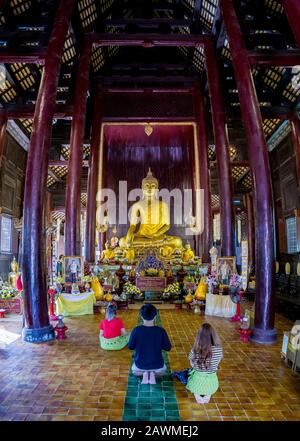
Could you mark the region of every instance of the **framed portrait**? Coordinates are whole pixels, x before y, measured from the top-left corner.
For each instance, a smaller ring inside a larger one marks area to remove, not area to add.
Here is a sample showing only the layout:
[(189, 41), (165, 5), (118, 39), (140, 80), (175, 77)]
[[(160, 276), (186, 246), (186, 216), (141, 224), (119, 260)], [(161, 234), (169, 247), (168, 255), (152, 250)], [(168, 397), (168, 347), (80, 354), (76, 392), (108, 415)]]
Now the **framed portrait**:
[(83, 257), (79, 256), (64, 256), (63, 261), (63, 277), (64, 283), (82, 283), (83, 279), (84, 269)]
[(229, 283), (229, 278), (230, 280), (231, 275), (237, 272), (236, 267), (236, 257), (234, 256), (230, 256), (226, 257), (218, 257), (217, 260), (217, 273), (219, 280), (226, 284)]

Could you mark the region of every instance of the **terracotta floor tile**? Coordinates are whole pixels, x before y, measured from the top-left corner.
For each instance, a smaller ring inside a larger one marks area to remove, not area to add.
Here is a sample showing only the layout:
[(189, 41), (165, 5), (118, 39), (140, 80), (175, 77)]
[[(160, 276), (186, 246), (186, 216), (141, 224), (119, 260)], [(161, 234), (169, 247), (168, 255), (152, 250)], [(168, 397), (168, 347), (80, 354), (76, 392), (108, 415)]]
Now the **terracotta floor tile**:
[[(63, 341), (56, 341), (48, 345), (33, 345), (22, 343), (21, 338), (5, 348), (5, 357), (1, 362), (1, 368), (5, 373), (8, 380), (0, 392), (0, 420), (24, 420), (109, 421), (122, 419), (130, 366), (132, 361), (132, 352), (126, 349), (116, 352), (100, 350), (97, 338), (100, 315), (64, 318), (68, 328), (67, 339)], [(281, 316), (276, 315), (276, 326), (279, 337), (278, 343), (271, 346), (243, 344), (236, 332), (236, 325), (225, 319), (192, 314), (185, 310), (179, 311), (165, 309), (160, 312), (161, 320), (171, 339), (173, 347), (172, 351), (168, 354), (171, 370), (177, 370), (189, 367), (188, 354), (198, 329), (203, 322), (208, 321), (215, 327), (223, 342), (224, 356), (218, 374), (220, 386), (208, 405), (199, 405), (181, 383), (175, 380), (176, 397), (181, 419), (193, 421), (260, 421), (283, 420), (296, 421), (300, 419), (300, 376), (291, 371), (280, 358), (283, 331), (289, 330), (293, 323)], [(128, 329), (132, 329), (137, 323), (137, 309), (119, 312)], [(20, 333), (22, 322), (14, 319), (0, 322), (0, 329)]]

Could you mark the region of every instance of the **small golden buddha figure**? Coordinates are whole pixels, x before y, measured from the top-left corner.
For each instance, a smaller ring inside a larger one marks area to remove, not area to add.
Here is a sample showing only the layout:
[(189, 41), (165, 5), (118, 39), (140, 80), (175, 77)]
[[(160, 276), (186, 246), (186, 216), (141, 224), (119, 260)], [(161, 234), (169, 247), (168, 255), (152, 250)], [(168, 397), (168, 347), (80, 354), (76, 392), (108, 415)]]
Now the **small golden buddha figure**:
[(16, 288), (16, 283), (18, 275), (19, 277), (18, 268), (18, 264), (14, 256), (12, 261), (11, 264), (11, 271), (8, 275), (8, 281), (10, 286), (14, 288)]
[(133, 262), (135, 258), (135, 252), (134, 248), (130, 247), (130, 245), (127, 245), (127, 246), (124, 251), (124, 256), (129, 262)]
[(195, 256), (194, 252), (191, 248), (190, 244), (188, 243), (187, 242), (182, 253), (182, 261), (184, 262), (188, 262), (194, 260)]
[(105, 246), (105, 250), (102, 251), (101, 257), (102, 259), (106, 259), (110, 260), (114, 259), (115, 255), (115, 254), (114, 250), (110, 247), (109, 242), (106, 242)]
[[(131, 213), (130, 226), (126, 236), (121, 238), (119, 242), (121, 248), (125, 248), (128, 244), (134, 248), (153, 247), (159, 247), (168, 246), (173, 249), (182, 247), (182, 241), (180, 237), (167, 235), (166, 233), (170, 228), (170, 219), (168, 206), (164, 201), (160, 201), (157, 196), (158, 192), (158, 180), (152, 174), (150, 168), (147, 175), (142, 181), (142, 188), (143, 196), (141, 200), (133, 204), (131, 208)], [(136, 231), (139, 220), (140, 224), (138, 231)]]

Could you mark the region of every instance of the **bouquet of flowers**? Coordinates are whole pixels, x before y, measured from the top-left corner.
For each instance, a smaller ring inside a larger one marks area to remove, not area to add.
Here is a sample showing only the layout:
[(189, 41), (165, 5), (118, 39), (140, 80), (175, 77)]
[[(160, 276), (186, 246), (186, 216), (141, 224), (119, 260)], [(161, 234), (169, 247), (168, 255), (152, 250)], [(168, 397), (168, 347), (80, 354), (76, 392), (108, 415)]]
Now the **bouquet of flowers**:
[(162, 296), (164, 299), (168, 299), (174, 296), (180, 292), (180, 286), (178, 282), (176, 282), (169, 284), (164, 290)]
[(16, 296), (20, 293), (19, 292), (16, 288), (13, 288), (7, 285), (3, 285), (1, 289), (0, 290), (0, 295), (1, 299), (5, 299), (4, 300), (15, 297)]
[(232, 274), (229, 281), (229, 286), (232, 287), (236, 288), (240, 288), (242, 284), (242, 278), (239, 274), (235, 273), (236, 274)]
[(142, 297), (143, 294), (140, 289), (135, 286), (135, 285), (128, 281), (128, 282), (125, 283), (123, 287), (123, 291), (125, 294), (129, 294), (133, 296), (138, 295), (136, 296)]
[(214, 289), (218, 284), (218, 281), (216, 273), (212, 272), (209, 276), (206, 277), (206, 283), (208, 287), (209, 293), (213, 293)]

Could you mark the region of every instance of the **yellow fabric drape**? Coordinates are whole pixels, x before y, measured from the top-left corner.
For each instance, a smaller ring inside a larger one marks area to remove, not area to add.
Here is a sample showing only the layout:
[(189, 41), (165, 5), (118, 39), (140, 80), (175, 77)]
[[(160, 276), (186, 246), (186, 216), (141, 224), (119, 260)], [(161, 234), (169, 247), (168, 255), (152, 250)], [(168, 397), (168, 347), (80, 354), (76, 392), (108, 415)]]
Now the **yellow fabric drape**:
[(229, 318), (235, 315), (237, 306), (236, 304), (232, 302), (229, 295), (222, 295), (206, 294), (206, 301), (205, 314), (208, 315), (223, 317)]
[(56, 299), (57, 314), (65, 316), (76, 316), (89, 314), (93, 314), (93, 306), (96, 301), (95, 295), (92, 291), (91, 293), (86, 293), (78, 295), (66, 294), (62, 294)]

